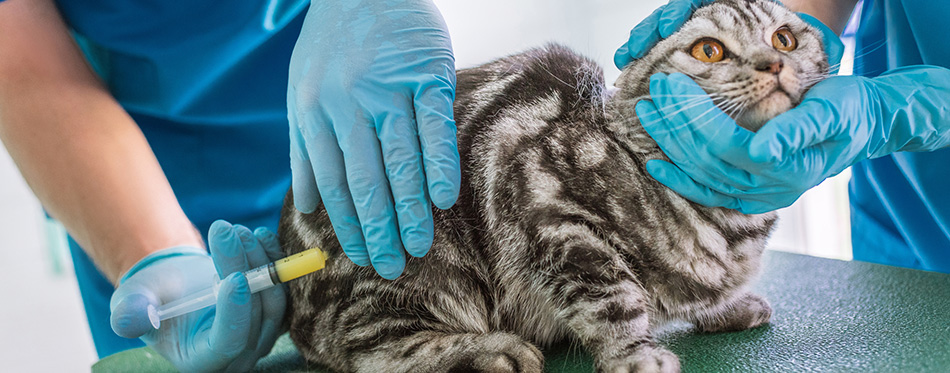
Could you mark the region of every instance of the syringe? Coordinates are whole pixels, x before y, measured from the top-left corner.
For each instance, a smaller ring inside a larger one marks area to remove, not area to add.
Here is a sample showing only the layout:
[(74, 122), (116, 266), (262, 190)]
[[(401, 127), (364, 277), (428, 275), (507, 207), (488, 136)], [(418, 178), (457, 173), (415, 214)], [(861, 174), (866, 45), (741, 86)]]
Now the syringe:
[[(245, 272), (251, 293), (256, 293), (274, 286), (277, 284), (289, 281), (324, 268), (327, 255), (317, 248), (313, 248)], [(148, 318), (154, 328), (158, 329), (161, 321), (199, 310), (215, 304), (218, 285), (187, 295), (182, 298), (164, 304), (157, 308), (151, 305), (148, 306)]]

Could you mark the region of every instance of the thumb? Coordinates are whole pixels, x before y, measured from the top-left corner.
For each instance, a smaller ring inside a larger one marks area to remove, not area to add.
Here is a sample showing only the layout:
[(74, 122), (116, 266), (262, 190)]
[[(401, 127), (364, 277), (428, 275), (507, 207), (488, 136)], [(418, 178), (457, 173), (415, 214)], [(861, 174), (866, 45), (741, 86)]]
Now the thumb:
[(157, 315), (149, 317), (154, 314), (155, 307), (146, 295), (139, 293), (133, 293), (124, 296), (116, 302), (111, 312), (111, 325), (114, 332), (118, 335), (125, 338), (137, 338), (152, 330), (156, 330), (158, 320)]
[(764, 163), (779, 163), (801, 151), (824, 141), (838, 132), (837, 125), (839, 118), (824, 100), (806, 100), (797, 107), (779, 115), (766, 123), (752, 138), (749, 151), (751, 157), (755, 162)]
[(459, 193), (461, 176), (459, 155), (457, 141), (457, 129), (454, 119), (453, 109), (454, 93), (454, 81), (442, 80), (439, 83), (427, 88), (414, 99), (414, 106), (427, 186), (431, 200), (439, 209), (448, 209), (456, 202)]

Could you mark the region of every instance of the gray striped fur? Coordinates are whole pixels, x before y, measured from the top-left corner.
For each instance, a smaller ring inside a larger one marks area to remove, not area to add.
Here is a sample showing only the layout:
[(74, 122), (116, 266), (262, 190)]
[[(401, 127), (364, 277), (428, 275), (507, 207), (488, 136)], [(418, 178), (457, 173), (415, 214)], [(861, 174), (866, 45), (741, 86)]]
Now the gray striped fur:
[[(766, 0), (726, 0), (698, 10), (682, 30), (657, 45), (648, 55), (625, 68), (614, 95), (606, 90), (599, 66), (561, 46), (550, 45), (459, 72), (455, 110), (462, 167), (462, 188), (457, 204), (449, 210), (434, 209), (435, 228), (433, 249), (424, 258), (409, 258), (404, 275), (392, 282), (378, 277), (370, 267), (358, 267), (344, 256), (322, 207), (309, 216), (294, 209), (289, 192), (278, 233), (288, 255), (318, 245), (330, 254), (326, 269), (290, 283), (290, 333), (306, 360), (343, 372), (541, 372), (544, 359), (538, 348), (569, 339), (589, 349), (600, 372), (679, 371), (678, 358), (652, 340), (650, 330), (670, 320), (690, 320), (703, 332), (742, 330), (768, 322), (771, 312), (768, 302), (744, 289), (758, 272), (760, 255), (775, 220), (775, 214), (750, 215), (691, 203), (655, 181), (644, 170), (646, 160), (666, 158), (640, 126), (633, 109), (636, 100), (648, 98), (648, 77), (655, 72), (683, 72), (695, 78), (710, 94), (737, 95), (733, 100), (747, 100), (751, 86), (762, 85), (751, 66), (757, 58), (784, 58), (793, 76), (781, 77), (793, 104), (827, 67), (817, 33), (788, 11)], [(730, 64), (712, 68), (690, 58), (687, 51), (693, 42), (706, 35), (722, 40), (737, 57)], [(802, 43), (795, 56), (778, 55), (756, 43), (756, 35), (770, 32), (787, 24)], [(729, 100), (718, 102), (743, 125), (755, 129), (765, 119), (789, 108), (748, 104), (740, 110)]]

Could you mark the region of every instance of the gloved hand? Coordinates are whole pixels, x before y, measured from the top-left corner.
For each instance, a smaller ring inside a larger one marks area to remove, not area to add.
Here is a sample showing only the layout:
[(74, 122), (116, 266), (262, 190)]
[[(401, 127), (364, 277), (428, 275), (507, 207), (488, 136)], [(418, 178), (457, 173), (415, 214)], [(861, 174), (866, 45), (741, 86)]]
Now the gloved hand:
[(636, 110), (646, 129), (676, 166), (665, 161), (651, 160), (646, 165), (648, 172), (659, 181), (685, 197), (708, 206), (721, 206), (747, 213), (761, 213), (788, 206), (807, 190), (859, 161), (883, 156), (898, 151), (929, 151), (950, 145), (950, 70), (941, 67), (919, 66), (893, 70), (876, 78), (849, 76), (832, 77), (817, 84), (807, 93), (799, 106), (769, 121), (756, 134), (741, 128), (722, 111), (712, 107), (711, 101), (688, 107), (670, 97), (692, 97), (705, 93), (696, 83), (682, 74), (658, 75), (651, 78), (653, 102), (641, 101)]
[[(282, 258), (276, 236), (265, 228), (259, 228), (253, 232), (242, 226), (233, 226), (223, 221), (216, 221), (210, 228), (209, 237), (210, 257), (203, 249), (185, 246), (171, 248), (156, 252), (137, 262), (122, 278), (110, 302), (112, 328), (118, 335), (128, 338), (140, 337), (146, 344), (169, 360), (181, 371), (249, 371), (259, 358), (269, 353), (278, 336), (284, 331), (282, 324), (286, 301), (285, 291), (282, 284), (251, 295), (247, 280), (241, 272)], [(147, 307), (160, 305), (211, 286), (218, 277), (223, 277), (218, 290), (216, 306), (163, 321), (158, 330), (152, 327), (147, 316)]]
[(405, 252), (420, 257), (427, 253), (433, 240), (433, 225), (430, 201), (442, 209), (450, 208), (457, 198), (460, 185), (460, 170), (453, 110), (455, 83), (454, 59), (448, 32), (440, 14), (431, 0), (405, 0), (377, 1), (341, 0), (312, 2), (291, 60), (288, 94), (294, 201), (296, 209), (306, 213), (314, 211), (321, 198), (343, 250), (354, 263), (363, 266), (371, 263), (382, 277), (392, 280), (401, 274), (405, 265)]
[[(651, 101), (641, 101), (636, 108), (641, 124), (676, 166), (664, 161), (650, 161), (647, 165), (648, 172), (659, 181), (689, 199), (710, 206), (725, 206), (749, 213), (769, 211), (790, 204), (804, 192), (803, 185), (813, 182), (819, 176), (784, 179), (782, 174), (770, 175), (770, 165), (747, 161), (743, 170), (724, 175), (723, 158), (727, 153), (734, 158), (743, 151), (742, 145), (753, 133), (737, 126), (734, 121), (714, 106), (711, 101), (700, 102), (690, 99), (689, 108), (685, 108), (687, 102), (675, 98), (692, 96), (670, 96), (684, 93), (706, 95), (691, 79), (682, 74), (658, 75), (651, 77)], [(632, 30), (628, 41), (618, 49), (615, 55), (615, 64), (621, 69), (633, 60), (642, 57), (658, 42), (676, 32), (698, 8), (710, 4), (715, 0), (672, 0), (667, 4), (660, 7)], [(821, 22), (806, 14), (798, 13), (802, 19), (822, 32), (824, 45), (832, 70), (837, 71), (844, 48), (839, 38)], [(739, 197), (738, 191), (727, 186), (756, 194), (759, 198)], [(710, 141), (714, 134), (718, 142)], [(782, 180), (771, 180), (776, 177)]]
[[(693, 12), (701, 7), (714, 2), (716, 0), (671, 0), (669, 3), (658, 8), (652, 14), (642, 21), (631, 31), (628, 41), (617, 50), (614, 57), (614, 61), (618, 69), (622, 69), (633, 60), (643, 57), (655, 44), (676, 32), (691, 16)], [(832, 72), (837, 72), (844, 49), (844, 45), (833, 31), (812, 16), (802, 13), (797, 14), (806, 22), (822, 31), (825, 50), (828, 56)]]

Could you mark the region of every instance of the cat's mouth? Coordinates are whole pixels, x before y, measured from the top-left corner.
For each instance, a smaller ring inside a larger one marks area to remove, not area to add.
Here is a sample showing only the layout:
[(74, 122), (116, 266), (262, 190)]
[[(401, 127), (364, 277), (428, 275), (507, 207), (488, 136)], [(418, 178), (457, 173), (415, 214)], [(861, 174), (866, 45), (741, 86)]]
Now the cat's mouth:
[(759, 101), (752, 105), (755, 109), (757, 111), (768, 113), (773, 113), (777, 111), (784, 111), (790, 109), (792, 102), (792, 95), (787, 92), (781, 85), (776, 85), (770, 92), (762, 96), (762, 97)]
[(778, 115), (790, 109), (795, 105), (793, 95), (788, 92), (781, 84), (776, 84), (772, 89), (765, 94), (756, 102), (749, 106), (750, 110), (745, 111), (736, 119), (740, 126), (753, 131), (757, 131), (764, 123)]
[(764, 97), (763, 98), (760, 102), (771, 98), (774, 96), (778, 96), (787, 98), (790, 100), (792, 99), (792, 95), (787, 91), (780, 85), (778, 85), (768, 94)]
[(786, 87), (786, 82), (783, 82), (781, 77), (777, 77), (772, 84), (772, 89), (765, 95), (763, 97), (759, 102), (766, 100), (775, 96), (783, 96), (794, 102), (794, 97)]

